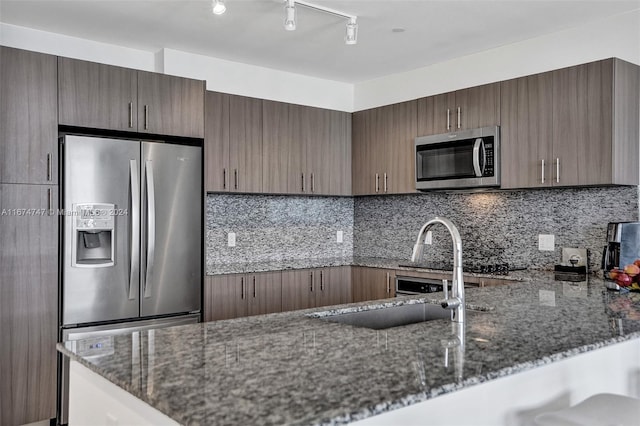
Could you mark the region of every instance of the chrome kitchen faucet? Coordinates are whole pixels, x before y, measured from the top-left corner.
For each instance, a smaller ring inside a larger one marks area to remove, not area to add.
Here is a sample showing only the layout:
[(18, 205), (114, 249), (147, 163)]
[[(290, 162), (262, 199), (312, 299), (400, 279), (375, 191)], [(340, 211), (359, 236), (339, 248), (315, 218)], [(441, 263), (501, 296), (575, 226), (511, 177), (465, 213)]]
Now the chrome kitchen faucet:
[(411, 261), (416, 262), (422, 258), (425, 243), (426, 233), (430, 230), (432, 226), (439, 223), (445, 226), (451, 235), (453, 244), (453, 277), (451, 297), (449, 298), (447, 284), (444, 285), (445, 298), (440, 302), (443, 308), (452, 310), (452, 321), (462, 323), (465, 321), (465, 307), (464, 284), (462, 270), (462, 244), (460, 235), (455, 225), (449, 220), (445, 218), (435, 217), (423, 225), (419, 232), (413, 251)]

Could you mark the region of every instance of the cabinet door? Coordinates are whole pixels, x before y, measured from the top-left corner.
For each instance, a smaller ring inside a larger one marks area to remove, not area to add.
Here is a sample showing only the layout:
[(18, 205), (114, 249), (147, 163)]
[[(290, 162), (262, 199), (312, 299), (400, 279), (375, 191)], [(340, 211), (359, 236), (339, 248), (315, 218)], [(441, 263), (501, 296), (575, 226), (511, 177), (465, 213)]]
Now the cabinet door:
[(144, 71), (138, 71), (138, 114), (139, 120), (138, 131), (142, 133), (200, 138), (204, 138), (204, 93), (205, 89), (203, 81), (189, 79)]
[(456, 117), (455, 108), (455, 92), (452, 92), (443, 94), (422, 98), (417, 101), (418, 116), (417, 120), (418, 132), (418, 136), (440, 134), (455, 130)]
[(238, 96), (230, 96), (229, 105), (229, 185), (232, 191), (255, 193), (262, 192), (263, 142), (262, 100), (258, 99)]
[(56, 184), (58, 175), (57, 166), (58, 141), (57, 116), (57, 102), (56, 57), (12, 48), (0, 47), (0, 183)]
[(327, 156), (326, 162), (323, 166), (324, 173), (328, 176), (328, 182), (329, 188), (327, 193), (333, 195), (352, 195), (352, 178), (351, 174), (352, 162), (351, 129), (351, 114), (338, 111), (330, 111), (330, 118), (331, 134), (329, 146), (329, 153)]
[[(335, 167), (339, 169), (340, 159), (334, 158), (333, 151), (333, 145), (341, 142), (332, 140), (332, 111), (325, 109), (308, 107), (304, 118), (302, 122), (303, 124), (302, 134), (305, 148), (305, 165), (304, 169), (308, 179), (306, 193), (313, 194), (331, 194), (330, 188), (332, 179), (330, 173)], [(331, 164), (332, 161), (338, 162), (338, 167)]]
[(125, 68), (59, 57), (58, 62), (58, 88), (59, 124), (64, 125), (113, 130), (137, 131), (137, 71)]
[(613, 184), (638, 185), (639, 181), (637, 160), (640, 146), (637, 142), (640, 138), (640, 96), (634, 95), (640, 92), (640, 66), (617, 59), (610, 60), (614, 69), (613, 106), (614, 115), (613, 120)]
[(385, 151), (386, 165), (382, 175), (381, 192), (392, 194), (401, 194), (415, 192), (415, 139), (417, 135), (417, 100), (392, 105), (385, 109), (386, 116), (383, 122), (391, 129), (389, 139), (383, 141)]
[(352, 267), (352, 294), (353, 302), (390, 298), (395, 296), (395, 286), (394, 282), (395, 274), (393, 270), (361, 267)]
[(352, 132), (352, 185), (353, 195), (360, 195), (375, 194), (375, 183), (376, 167), (374, 159), (374, 130), (373, 126), (375, 110), (371, 109), (369, 110), (355, 112), (352, 117), (353, 123)]
[(245, 277), (247, 281), (248, 315), (259, 315), (280, 312), (282, 311), (282, 289), (281, 280), (282, 272), (270, 272), (258, 274), (250, 274)]
[(204, 315), (205, 321), (220, 320), (242, 317), (247, 315), (247, 306), (248, 306), (246, 277), (242, 274), (207, 276), (205, 280), (205, 289), (204, 293), (205, 305), (205, 310)]
[(288, 143), (286, 148), (287, 156), (287, 193), (292, 194), (298, 194), (305, 193), (310, 191), (310, 176), (306, 170), (306, 156), (307, 142), (309, 133), (308, 129), (312, 118), (312, 108), (300, 105), (289, 104), (288, 107), (288, 125), (285, 137)]
[(578, 169), (578, 151), (584, 147), (582, 142), (586, 137), (586, 130), (585, 121), (587, 117), (587, 68), (583, 66), (575, 66), (552, 72), (553, 80), (553, 142), (552, 167), (552, 183), (556, 186), (572, 186), (580, 184)]
[(488, 126), (500, 125), (500, 83), (495, 83), (473, 87), (455, 92), (456, 106), (454, 112), (456, 125), (454, 130), (463, 129), (473, 129)]
[(265, 100), (263, 103), (263, 161), (262, 174), (263, 192), (268, 193), (286, 193), (288, 181), (288, 166), (289, 155), (288, 151), (289, 143), (289, 106), (285, 103)]
[(552, 179), (552, 158), (553, 82), (552, 73), (544, 73), (502, 82), (501, 94), (501, 188), (524, 188), (547, 187), (551, 185)]
[(282, 311), (288, 311), (311, 308), (315, 306), (315, 296), (316, 286), (314, 274), (312, 270), (304, 269), (302, 270), (282, 271)]
[[(58, 215), (49, 214), (49, 209), (58, 208), (53, 203), (58, 199), (57, 186), (0, 184), (0, 283), (0, 408), (0, 424), (7, 425), (23, 424), (55, 418), (56, 412), (56, 354), (58, 307), (58, 269), (57, 265), (58, 231)], [(21, 209), (33, 209), (26, 212)]]
[(206, 116), (205, 125), (205, 139), (204, 144), (205, 166), (205, 191), (229, 191), (229, 172), (230, 168), (229, 163), (229, 101), (230, 95), (215, 92), (207, 91), (205, 97), (205, 112)]
[(321, 268), (315, 271), (315, 280), (318, 284), (315, 294), (316, 306), (324, 306), (351, 303), (351, 274), (349, 265), (343, 267), (337, 267)]

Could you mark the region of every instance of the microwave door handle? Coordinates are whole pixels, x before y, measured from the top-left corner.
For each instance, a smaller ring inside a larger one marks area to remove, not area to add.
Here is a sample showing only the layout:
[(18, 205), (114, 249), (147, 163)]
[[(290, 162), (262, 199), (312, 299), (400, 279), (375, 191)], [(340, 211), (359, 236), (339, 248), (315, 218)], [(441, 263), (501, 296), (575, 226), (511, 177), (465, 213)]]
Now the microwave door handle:
[[(473, 151), (473, 164), (476, 177), (482, 177), (483, 173), (484, 166), (485, 160), (484, 156), (485, 156), (484, 144), (482, 138), (477, 138), (474, 144)], [(481, 167), (480, 160), (481, 154), (483, 157), (483, 163)]]

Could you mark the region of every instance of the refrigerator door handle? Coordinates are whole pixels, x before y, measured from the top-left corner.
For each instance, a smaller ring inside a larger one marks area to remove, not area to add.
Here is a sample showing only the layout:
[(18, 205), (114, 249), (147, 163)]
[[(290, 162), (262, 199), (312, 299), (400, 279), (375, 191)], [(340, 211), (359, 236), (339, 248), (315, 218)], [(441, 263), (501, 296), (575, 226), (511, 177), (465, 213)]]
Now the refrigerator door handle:
[(131, 211), (129, 212), (130, 224), (130, 237), (131, 247), (129, 271), (130, 272), (128, 292), (128, 297), (131, 301), (136, 298), (137, 288), (135, 284), (139, 277), (140, 249), (139, 239), (140, 231), (140, 199), (137, 164), (137, 160), (130, 160), (130, 181)]
[(155, 198), (154, 185), (153, 164), (151, 160), (146, 160), (146, 174), (147, 196), (147, 241), (146, 248), (147, 252), (146, 259), (146, 275), (144, 287), (144, 297), (151, 297), (151, 280), (153, 273), (155, 250)]

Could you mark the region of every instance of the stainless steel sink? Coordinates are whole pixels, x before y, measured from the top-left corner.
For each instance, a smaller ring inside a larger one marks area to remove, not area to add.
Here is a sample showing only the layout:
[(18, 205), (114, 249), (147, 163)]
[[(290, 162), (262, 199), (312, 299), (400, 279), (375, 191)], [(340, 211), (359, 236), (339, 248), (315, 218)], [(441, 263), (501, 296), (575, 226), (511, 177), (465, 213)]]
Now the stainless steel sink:
[(418, 303), (416, 304), (408, 304), (356, 312), (343, 313), (320, 318), (326, 321), (335, 322), (361, 327), (373, 329), (384, 329), (401, 326), (438, 319), (451, 319), (451, 310), (445, 309), (439, 305), (424, 303)]

